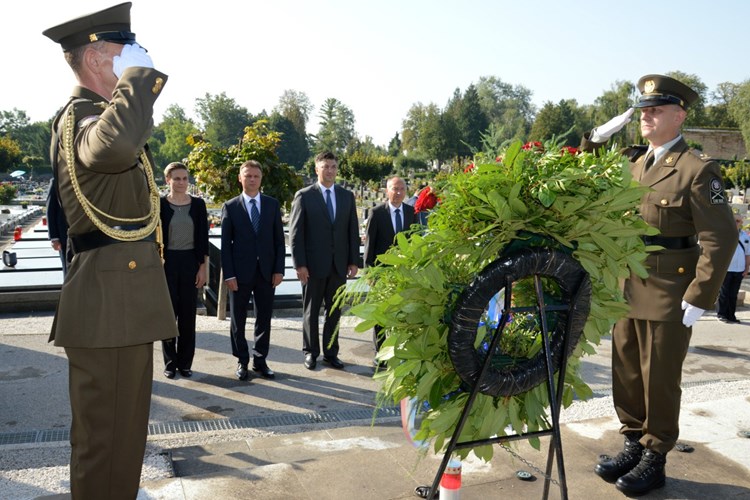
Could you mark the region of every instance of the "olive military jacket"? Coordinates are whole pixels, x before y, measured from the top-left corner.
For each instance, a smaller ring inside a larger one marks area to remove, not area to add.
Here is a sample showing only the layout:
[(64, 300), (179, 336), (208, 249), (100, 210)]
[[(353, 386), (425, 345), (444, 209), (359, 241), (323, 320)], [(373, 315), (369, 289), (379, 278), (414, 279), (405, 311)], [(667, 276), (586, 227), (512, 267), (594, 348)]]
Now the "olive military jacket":
[[(625, 283), (624, 295), (631, 308), (628, 318), (659, 321), (681, 321), (683, 314), (681, 304), (682, 300), (702, 309), (712, 309), (736, 246), (736, 228), (731, 210), (727, 202), (719, 164), (691, 150), (682, 138), (644, 173), (646, 147), (628, 148), (622, 151), (630, 158), (630, 166), (634, 179), (653, 190), (644, 195), (639, 208), (640, 214), (647, 223), (659, 229), (663, 237), (686, 237), (697, 236), (699, 245), (682, 249), (666, 249), (651, 253), (646, 261), (650, 276), (645, 279), (632, 275)], [(580, 148), (591, 152), (603, 144), (590, 142), (585, 135)]]
[[(153, 128), (153, 106), (168, 76), (149, 68), (127, 68), (118, 82), (111, 102), (86, 88), (75, 87), (72, 99), (53, 123), (53, 139), (59, 140), (56, 169), (61, 204), (69, 225), (68, 233), (71, 237), (95, 231), (96, 227), (85, 213), (74, 191), (68, 170), (68, 159), (63, 130), (68, 106), (75, 107), (75, 126), (73, 142), (76, 175), (83, 195), (105, 213), (120, 218), (139, 218), (149, 213), (150, 207), (148, 183), (139, 156)], [(57, 346), (80, 348), (107, 348), (137, 345), (178, 336), (174, 316), (158, 249), (153, 241), (117, 242), (78, 253), (73, 258), (64, 281), (50, 337)], [(111, 227), (122, 223), (98, 214), (101, 219)]]

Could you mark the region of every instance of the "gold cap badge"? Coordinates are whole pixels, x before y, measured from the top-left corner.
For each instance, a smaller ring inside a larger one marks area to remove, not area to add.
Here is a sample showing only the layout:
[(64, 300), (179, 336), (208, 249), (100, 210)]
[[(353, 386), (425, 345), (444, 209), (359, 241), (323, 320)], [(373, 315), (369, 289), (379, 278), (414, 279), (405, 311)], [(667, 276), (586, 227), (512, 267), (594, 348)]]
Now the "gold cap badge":
[(157, 77), (155, 81), (154, 85), (152, 88), (152, 93), (154, 94), (158, 94), (161, 90), (163, 86), (164, 82), (163, 78), (159, 77)]
[(655, 84), (654, 80), (647, 80), (644, 85), (644, 89), (645, 93), (651, 93), (653, 92), (655, 88)]

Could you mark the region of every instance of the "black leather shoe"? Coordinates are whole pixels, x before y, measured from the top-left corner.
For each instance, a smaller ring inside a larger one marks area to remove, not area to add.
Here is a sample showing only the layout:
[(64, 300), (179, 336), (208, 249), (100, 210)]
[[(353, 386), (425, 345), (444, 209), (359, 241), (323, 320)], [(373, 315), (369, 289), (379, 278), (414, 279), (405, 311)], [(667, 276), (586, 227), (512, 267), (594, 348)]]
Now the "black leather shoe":
[(616, 482), (619, 478), (627, 473), (639, 464), (644, 448), (639, 442), (641, 435), (638, 433), (626, 433), (625, 437), (624, 448), (615, 458), (605, 457), (595, 466), (595, 473), (606, 481), (611, 483)]
[(331, 366), (332, 368), (337, 369), (343, 369), (344, 367), (344, 363), (340, 361), (337, 357), (330, 358), (328, 357), (324, 357), (323, 361)]
[(316, 361), (316, 357), (309, 353), (305, 354), (304, 366), (309, 370), (313, 370), (316, 366), (317, 362)]
[(665, 472), (666, 456), (648, 449), (643, 452), (640, 462), (629, 472), (618, 479), (615, 485), (618, 490), (629, 496), (637, 496), (642, 495), (654, 489), (660, 488), (665, 485)]
[(248, 378), (248, 374), (247, 365), (246, 365), (239, 363), (236, 371), (236, 375), (239, 380), (245, 380)]
[(178, 369), (179, 372), (182, 377), (188, 378), (192, 377), (193, 373), (191, 369)]
[(169, 379), (174, 379), (176, 374), (174, 370), (170, 369), (165, 369), (164, 372), (163, 371), (165, 377)]
[(275, 378), (275, 374), (269, 367), (264, 365), (265, 366), (253, 366), (252, 370), (255, 372), (259, 373), (263, 378), (269, 379), (273, 379)]

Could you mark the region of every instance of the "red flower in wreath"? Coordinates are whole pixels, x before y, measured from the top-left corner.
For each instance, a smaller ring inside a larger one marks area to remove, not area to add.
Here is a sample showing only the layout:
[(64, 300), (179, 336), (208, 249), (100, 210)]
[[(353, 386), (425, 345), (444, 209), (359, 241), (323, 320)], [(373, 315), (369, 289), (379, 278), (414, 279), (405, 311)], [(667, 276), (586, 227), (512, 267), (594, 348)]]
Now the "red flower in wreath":
[(532, 150), (536, 150), (543, 151), (543, 147), (542, 143), (538, 141), (534, 141), (532, 142), (530, 141), (523, 145), (522, 149), (527, 151)]
[(561, 150), (561, 153), (565, 154), (566, 153), (570, 154), (575, 156), (575, 155), (579, 154), (580, 151), (576, 148), (571, 146), (563, 146)]
[(427, 186), (420, 192), (414, 206), (416, 214), (421, 212), (428, 211), (435, 207), (438, 201), (437, 196), (433, 193), (431, 188)]
[(467, 165), (463, 171), (464, 173), (468, 173), (475, 169), (475, 164), (473, 163), (471, 163)]

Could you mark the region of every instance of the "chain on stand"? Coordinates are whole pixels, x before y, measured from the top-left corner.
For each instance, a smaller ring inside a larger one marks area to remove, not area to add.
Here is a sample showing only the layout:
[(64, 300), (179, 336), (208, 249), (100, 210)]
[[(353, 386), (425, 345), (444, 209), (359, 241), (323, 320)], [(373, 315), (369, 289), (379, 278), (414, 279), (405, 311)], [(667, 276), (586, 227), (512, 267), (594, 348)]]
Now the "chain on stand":
[(547, 474), (532, 463), (510, 448), (508, 445), (502, 443), (499, 445), (512, 456), (517, 459), (536, 472), (541, 476), (548, 480), (553, 484), (559, 487), (558, 481)]

